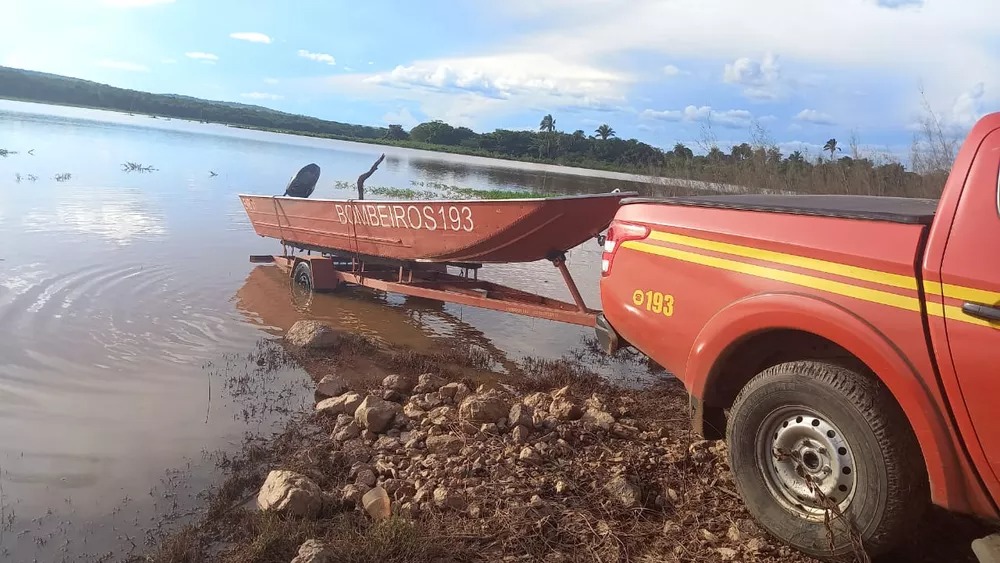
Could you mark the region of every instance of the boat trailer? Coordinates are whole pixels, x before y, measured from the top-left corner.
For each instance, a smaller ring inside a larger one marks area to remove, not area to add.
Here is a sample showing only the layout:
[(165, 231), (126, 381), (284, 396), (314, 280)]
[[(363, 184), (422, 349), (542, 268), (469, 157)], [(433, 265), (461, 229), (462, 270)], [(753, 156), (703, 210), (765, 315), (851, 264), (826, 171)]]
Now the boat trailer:
[[(250, 255), (250, 263), (273, 264), (289, 275), (292, 282), (311, 290), (332, 291), (344, 284), (358, 285), (381, 291), (471, 306), (594, 328), (598, 311), (587, 307), (565, 263), (565, 253), (561, 252), (547, 257), (561, 274), (573, 299), (570, 303), (478, 279), (479, 263), (430, 262), (393, 260), (353, 254), (345, 255), (332, 250), (282, 241), (285, 251), (283, 255)], [(289, 247), (306, 252), (302, 254), (289, 253)], [(457, 268), (461, 273), (453, 274), (448, 272), (448, 267)]]

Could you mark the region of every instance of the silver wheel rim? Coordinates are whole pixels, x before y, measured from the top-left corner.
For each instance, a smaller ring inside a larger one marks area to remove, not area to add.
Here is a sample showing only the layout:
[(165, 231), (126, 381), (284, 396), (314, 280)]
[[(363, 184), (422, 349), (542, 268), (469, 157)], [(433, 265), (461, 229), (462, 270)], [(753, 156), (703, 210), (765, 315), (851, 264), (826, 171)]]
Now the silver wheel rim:
[(756, 455), (758, 467), (772, 496), (787, 509), (801, 517), (813, 520), (822, 520), (826, 511), (834, 507), (843, 513), (853, 499), (856, 491), (856, 467), (853, 452), (840, 429), (820, 413), (804, 406), (785, 406), (769, 414), (762, 423), (756, 441)]
[(295, 270), (290, 278), (291, 300), (294, 308), (300, 312), (308, 311), (311, 305), (313, 298), (313, 291), (310, 276), (310, 271), (307, 269)]

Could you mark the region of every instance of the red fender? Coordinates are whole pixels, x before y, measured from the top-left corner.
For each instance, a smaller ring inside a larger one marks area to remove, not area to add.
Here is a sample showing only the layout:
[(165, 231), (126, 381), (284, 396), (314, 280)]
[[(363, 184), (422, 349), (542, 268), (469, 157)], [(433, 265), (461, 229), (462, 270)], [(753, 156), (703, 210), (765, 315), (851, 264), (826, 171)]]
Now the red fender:
[(784, 329), (799, 330), (822, 337), (841, 346), (867, 365), (889, 389), (905, 413), (919, 441), (929, 477), (932, 501), (949, 510), (968, 513), (997, 514), (996, 508), (986, 495), (960, 446), (960, 438), (947, 411), (934, 374), (923, 375), (882, 332), (862, 318), (835, 303), (813, 296), (791, 293), (773, 293), (749, 297), (731, 304), (711, 318), (696, 338), (686, 363), (685, 378), (689, 392), (701, 399), (712, 384), (716, 361), (742, 340), (759, 332)]

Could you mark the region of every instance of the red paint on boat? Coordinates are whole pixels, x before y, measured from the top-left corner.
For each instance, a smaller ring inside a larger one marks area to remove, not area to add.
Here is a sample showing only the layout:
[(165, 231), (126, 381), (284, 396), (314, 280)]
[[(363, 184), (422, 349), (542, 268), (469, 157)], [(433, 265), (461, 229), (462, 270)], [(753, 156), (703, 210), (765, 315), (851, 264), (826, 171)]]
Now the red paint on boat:
[(636, 195), (628, 192), (545, 198), (495, 200), (443, 200), (405, 201), (308, 199), (280, 196), (239, 195), (241, 201), (257, 235), (278, 239), (286, 243), (398, 260), (424, 260), (436, 262), (473, 262), (482, 263), (527, 262), (550, 258), (553, 254), (571, 249), (598, 235), (610, 224), (622, 199)]

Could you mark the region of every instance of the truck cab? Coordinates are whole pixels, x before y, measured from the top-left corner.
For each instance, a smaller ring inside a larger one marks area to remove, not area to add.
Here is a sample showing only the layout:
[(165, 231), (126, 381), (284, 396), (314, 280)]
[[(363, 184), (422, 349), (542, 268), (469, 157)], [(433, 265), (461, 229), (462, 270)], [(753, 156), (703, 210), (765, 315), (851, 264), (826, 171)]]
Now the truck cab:
[[(692, 399), (692, 425), (705, 438), (725, 438), (737, 487), (752, 514), (773, 536), (806, 553), (828, 561), (850, 556), (852, 536), (860, 536), (870, 555), (888, 552), (916, 528), (928, 503), (993, 521), (1000, 519), (1000, 420), (994, 410), (1000, 397), (1000, 112), (982, 117), (964, 141), (939, 199), (825, 195), (736, 195), (624, 200), (606, 235), (600, 286), (602, 309), (597, 321), (597, 337), (607, 352), (632, 345), (682, 380)], [(836, 540), (831, 547), (824, 521), (831, 513), (847, 516), (833, 520)]]

